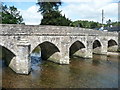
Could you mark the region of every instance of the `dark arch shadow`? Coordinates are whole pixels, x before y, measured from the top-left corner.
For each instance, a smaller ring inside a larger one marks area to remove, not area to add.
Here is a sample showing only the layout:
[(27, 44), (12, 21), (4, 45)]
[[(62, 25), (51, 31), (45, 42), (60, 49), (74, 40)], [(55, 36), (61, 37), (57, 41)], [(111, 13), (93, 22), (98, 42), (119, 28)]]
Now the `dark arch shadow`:
[[(41, 56), (42, 60), (48, 60), (48, 58), (54, 54), (54, 53), (59, 52), (61, 51), (57, 48), (58, 47), (53, 44), (53, 43), (46, 41), (42, 43), (37, 46), (37, 47), (40, 46), (41, 50)], [(36, 48), (33, 50), (34, 51)]]
[(118, 45), (116, 41), (112, 39), (108, 41), (108, 50), (107, 48), (108, 52), (114, 52), (118, 51)]
[(15, 58), (16, 55), (14, 53), (5, 47), (0, 45), (0, 59), (4, 60), (6, 65), (9, 66), (10, 63), (14, 56)]
[(102, 46), (99, 40), (95, 40), (93, 43), (93, 54), (101, 54), (102, 50)]
[(83, 48), (85, 48), (85, 45), (81, 42), (77, 40), (77, 41), (72, 44), (69, 49), (69, 56), (72, 57), (74, 53)]
[(97, 40), (96, 39), (93, 43), (93, 49), (98, 48), (96, 47), (101, 47), (102, 46), (100, 42)]
[(118, 45), (116, 41), (111, 39), (111, 40), (108, 41), (108, 48), (112, 46)]

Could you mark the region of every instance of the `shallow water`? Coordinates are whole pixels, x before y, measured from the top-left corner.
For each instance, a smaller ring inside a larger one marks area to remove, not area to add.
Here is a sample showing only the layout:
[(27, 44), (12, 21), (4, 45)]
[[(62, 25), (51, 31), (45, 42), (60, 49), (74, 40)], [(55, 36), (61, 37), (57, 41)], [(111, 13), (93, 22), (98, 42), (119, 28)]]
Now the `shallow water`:
[(0, 63), (3, 63), (2, 68), (2, 87), (7, 88), (118, 88), (118, 60), (120, 60), (120, 56), (118, 55), (111, 56), (113, 55), (108, 56), (100, 55), (94, 55), (93, 59), (72, 58), (70, 60), (70, 64), (68, 65), (61, 65), (57, 64), (47, 61), (43, 61), (39, 58), (41, 57), (36, 57), (32, 56), (32, 70), (30, 74), (28, 75), (21, 75), (17, 74), (10, 69), (10, 68), (5, 66), (4, 62), (3, 61), (5, 60), (0, 60)]

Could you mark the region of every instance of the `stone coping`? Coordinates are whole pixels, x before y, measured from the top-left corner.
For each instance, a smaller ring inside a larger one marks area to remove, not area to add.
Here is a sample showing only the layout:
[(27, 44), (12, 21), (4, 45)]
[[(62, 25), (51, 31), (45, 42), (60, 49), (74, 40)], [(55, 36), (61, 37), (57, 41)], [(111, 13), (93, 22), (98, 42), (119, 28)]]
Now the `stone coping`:
[(92, 36), (100, 35), (101, 36), (115, 36), (119, 34), (116, 32), (108, 32), (95, 30), (91, 29), (81, 28), (75, 27), (59, 26), (42, 25), (30, 25), (14, 24), (0, 24), (0, 35), (3, 35), (1, 36), (6, 35), (37, 35), (42, 36), (42, 35), (57, 36), (79, 36), (79, 35), (83, 36), (87, 35)]

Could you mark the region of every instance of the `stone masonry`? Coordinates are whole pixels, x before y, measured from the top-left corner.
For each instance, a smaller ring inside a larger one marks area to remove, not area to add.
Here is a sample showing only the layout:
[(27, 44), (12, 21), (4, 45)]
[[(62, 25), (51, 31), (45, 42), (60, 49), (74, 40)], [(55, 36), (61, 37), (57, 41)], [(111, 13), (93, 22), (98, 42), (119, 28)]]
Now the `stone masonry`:
[(23, 74), (27, 74), (30, 72), (31, 68), (31, 64), (30, 55), (34, 49), (38, 46), (40, 46), (41, 50), (42, 59), (47, 60), (49, 60), (56, 63), (63, 64), (67, 64), (71, 63), (69, 61), (70, 56), (73, 55), (85, 58), (92, 58), (92, 54), (94, 53), (99, 54), (107, 54), (107, 51), (117, 51), (118, 47), (118, 33), (116, 32), (108, 32), (100, 31), (89, 29), (75, 27), (55, 26), (48, 26), (22, 25), (12, 25), (7, 24), (9, 25), (0, 25), (0, 46), (7, 48), (9, 50), (15, 55), (12, 59), (9, 65), (9, 67), (17, 73)]

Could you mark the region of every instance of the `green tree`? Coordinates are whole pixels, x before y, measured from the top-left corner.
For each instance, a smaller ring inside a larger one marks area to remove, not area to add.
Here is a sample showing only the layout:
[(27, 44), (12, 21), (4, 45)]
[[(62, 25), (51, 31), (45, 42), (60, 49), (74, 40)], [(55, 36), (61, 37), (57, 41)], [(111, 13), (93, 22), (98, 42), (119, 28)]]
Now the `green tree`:
[(78, 26), (82, 28), (90, 28), (91, 29), (98, 28), (102, 25), (100, 23), (91, 21), (86, 21), (78, 20), (73, 22), (69, 25), (74, 27)]
[(71, 22), (71, 20), (69, 20), (69, 19), (64, 16), (66, 15), (62, 16), (61, 11), (58, 10), (59, 6), (62, 4), (60, 0), (58, 1), (60, 2), (40, 2), (38, 1), (37, 5), (41, 6), (40, 7), (38, 11), (39, 13), (40, 11), (43, 16), (43, 19), (41, 21), (41, 25), (54, 25), (65, 26), (69, 26)]
[(60, 2), (44, 2), (45, 1), (43, 0), (43, 2), (40, 1), (38, 1), (37, 5), (41, 6), (40, 7), (38, 11), (42, 13), (41, 14), (45, 15), (43, 14), (47, 13), (50, 13), (52, 11), (58, 11), (59, 6), (62, 4), (60, 0), (58, 1)]
[(2, 21), (1, 23), (4, 24), (24, 24), (23, 21), (23, 19), (21, 15), (20, 16), (20, 11), (18, 11), (16, 7), (12, 6), (9, 7), (9, 8), (5, 5), (2, 4), (1, 7), (2, 5), (2, 11), (1, 9), (0, 14)]
[(60, 11), (51, 11), (51, 12), (44, 14), (43, 19), (41, 21), (41, 25), (55, 25), (60, 26), (58, 25), (63, 26), (70, 26), (68, 25), (72, 22), (67, 18), (66, 19), (65, 14), (63, 17), (60, 13)]

